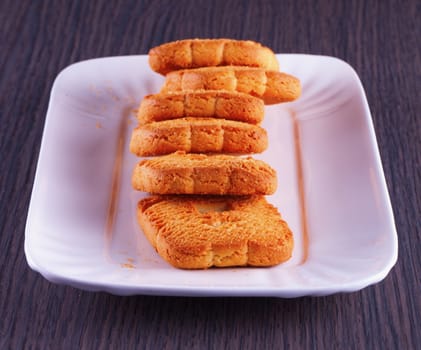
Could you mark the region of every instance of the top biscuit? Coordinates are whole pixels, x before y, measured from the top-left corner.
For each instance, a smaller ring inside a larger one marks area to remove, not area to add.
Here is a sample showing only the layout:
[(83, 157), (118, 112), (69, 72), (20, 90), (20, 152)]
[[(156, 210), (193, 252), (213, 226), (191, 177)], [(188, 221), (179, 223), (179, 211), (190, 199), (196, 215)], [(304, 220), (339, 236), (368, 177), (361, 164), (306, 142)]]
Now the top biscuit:
[(253, 41), (249, 41), (226, 39), (188, 39), (166, 43), (153, 48), (149, 52), (149, 62), (151, 69), (163, 75), (175, 70), (203, 67), (232, 65), (239, 66), (260, 67), (269, 70), (279, 70), (279, 65), (275, 55), (271, 49)]

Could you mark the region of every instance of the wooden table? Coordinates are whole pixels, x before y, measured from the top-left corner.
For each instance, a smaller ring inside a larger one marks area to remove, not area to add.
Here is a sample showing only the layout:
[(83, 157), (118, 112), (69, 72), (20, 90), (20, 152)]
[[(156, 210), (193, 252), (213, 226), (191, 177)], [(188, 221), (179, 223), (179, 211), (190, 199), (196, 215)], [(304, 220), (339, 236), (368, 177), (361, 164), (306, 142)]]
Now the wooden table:
[[(400, 1), (311, 1), (307, 0), (287, 1), (185, 1), (63, 1), (3, 0), (0, 4), (0, 102), (0, 197), (0, 267), (0, 349), (120, 349), (139, 348), (152, 349), (193, 348), (261, 349), (270, 348), (303, 349), (414, 349), (421, 347), (421, 294), (420, 285), (421, 269), (420, 248), (421, 216), (420, 31), (420, 14), (416, 0)], [(153, 46), (167, 41), (190, 37), (227, 37), (262, 41), (276, 52), (321, 54), (339, 57), (353, 65), (363, 82), (372, 114), (399, 237), (399, 260), (385, 281), (355, 293), (293, 299), (259, 298), (197, 298), (144, 296), (120, 297), (102, 293), (92, 293), (50, 283), (28, 268), (23, 249), (25, 224), (51, 86), (56, 75), (69, 64), (89, 58), (117, 55), (144, 54)]]

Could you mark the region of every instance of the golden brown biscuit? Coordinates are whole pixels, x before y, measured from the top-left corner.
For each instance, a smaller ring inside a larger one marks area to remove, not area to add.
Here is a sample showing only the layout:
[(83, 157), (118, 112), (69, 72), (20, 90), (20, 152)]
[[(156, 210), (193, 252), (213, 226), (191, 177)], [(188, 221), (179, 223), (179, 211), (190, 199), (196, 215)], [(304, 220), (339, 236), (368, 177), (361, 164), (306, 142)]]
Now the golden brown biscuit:
[(276, 171), (263, 161), (254, 159), (250, 157), (245, 158), (231, 155), (221, 155), (187, 154), (183, 152), (176, 152), (168, 155), (146, 159), (137, 164), (132, 174), (132, 185), (134, 189), (157, 194), (207, 194), (224, 195), (228, 194), (235, 195), (273, 194), (277, 186)]
[(249, 94), (263, 99), (266, 104), (273, 104), (292, 101), (298, 98), (301, 92), (300, 80), (291, 75), (276, 71), (268, 71), (261, 68), (239, 67), (227, 66), (229, 67), (217, 67), (201, 68), (175, 71), (168, 74), (161, 91), (162, 93), (192, 90), (218, 90), (235, 91)]
[(151, 244), (164, 259), (177, 268), (192, 269), (202, 269), (214, 266), (220, 267), (235, 266), (272, 266), (286, 261), (291, 257), (294, 244), (292, 232), (275, 207), (268, 203), (263, 196), (230, 197), (170, 196), (152, 196), (141, 200), (138, 204), (137, 217), (140, 225)]
[(210, 90), (206, 91), (187, 91), (172, 93), (163, 93), (151, 95), (147, 95), (142, 101), (138, 110), (137, 118), (141, 124), (149, 123), (153, 121), (159, 121), (187, 117), (210, 118), (220, 118), (245, 122), (253, 124), (258, 124), (263, 120), (264, 114), (264, 105), (261, 99), (242, 93)]
[(217, 152), (230, 153), (258, 153), (262, 152), (267, 148), (268, 142), (266, 130), (256, 125), (223, 119), (207, 118), (181, 118), (171, 120), (156, 122), (140, 125), (133, 130), (130, 143), (130, 151), (138, 156), (153, 156), (171, 153), (178, 151), (182, 151), (194, 153), (213, 153)]
[(213, 66), (224, 66), (228, 65), (243, 66), (260, 67), (271, 70), (279, 70), (279, 65), (275, 55), (271, 49), (253, 41), (247, 41), (227, 39), (188, 39), (166, 43), (153, 48), (149, 52), (149, 63), (152, 70), (164, 75), (174, 70)]

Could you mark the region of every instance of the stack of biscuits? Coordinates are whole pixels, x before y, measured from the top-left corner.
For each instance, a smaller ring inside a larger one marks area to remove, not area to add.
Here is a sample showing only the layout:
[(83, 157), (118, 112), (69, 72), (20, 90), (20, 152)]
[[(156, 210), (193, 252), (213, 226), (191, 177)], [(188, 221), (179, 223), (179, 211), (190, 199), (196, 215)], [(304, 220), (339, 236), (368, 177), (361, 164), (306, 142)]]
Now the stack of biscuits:
[(284, 262), (291, 257), (293, 246), (293, 235), (276, 208), (266, 201), (265, 195), (274, 194), (277, 186), (276, 171), (263, 161), (252, 158), (250, 154), (263, 152), (268, 146), (267, 132), (260, 125), (264, 116), (264, 105), (292, 101), (300, 96), (300, 83), (298, 79), (280, 71), (275, 54), (268, 48), (256, 42), (225, 39), (193, 39), (171, 42), (151, 49), (149, 53), (149, 63), (152, 70), (166, 77), (160, 93), (145, 96), (140, 105), (137, 116), (139, 124), (133, 131), (130, 144), (130, 151), (140, 157), (145, 157), (135, 167), (132, 178), (133, 189), (152, 194), (138, 203), (137, 214), (138, 221), (147, 238), (161, 256), (172, 265), (179, 268), (192, 269), (233, 266), (271, 266)]

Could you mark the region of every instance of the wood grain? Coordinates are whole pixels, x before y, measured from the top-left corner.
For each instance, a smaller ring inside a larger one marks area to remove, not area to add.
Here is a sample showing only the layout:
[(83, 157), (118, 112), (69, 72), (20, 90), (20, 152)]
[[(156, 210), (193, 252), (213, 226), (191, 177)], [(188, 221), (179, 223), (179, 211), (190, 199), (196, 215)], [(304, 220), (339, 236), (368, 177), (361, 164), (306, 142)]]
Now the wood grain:
[[(123, 1), (58, 1), (4, 0), (0, 2), (0, 160), (0, 250), (0, 349), (127, 349), (132, 348), (151, 349), (203, 348), (256, 349), (273, 348), (296, 349), (416, 349), (421, 342), (420, 299), (421, 172), (420, 75), (420, 8), (416, 0), (400, 1), (337, 1), (333, 0), (261, 1)], [(51, 86), (56, 75), (69, 64), (94, 57), (146, 53), (150, 47), (167, 41), (191, 37), (226, 37), (257, 40), (279, 52), (331, 55), (344, 59), (354, 67), (365, 87), (372, 114), (399, 235), (399, 261), (383, 282), (355, 293), (318, 298), (304, 298), (288, 300), (268, 298), (191, 298), (142, 296), (122, 298), (102, 293), (90, 293), (52, 284), (28, 268), (23, 251), (25, 223)]]

